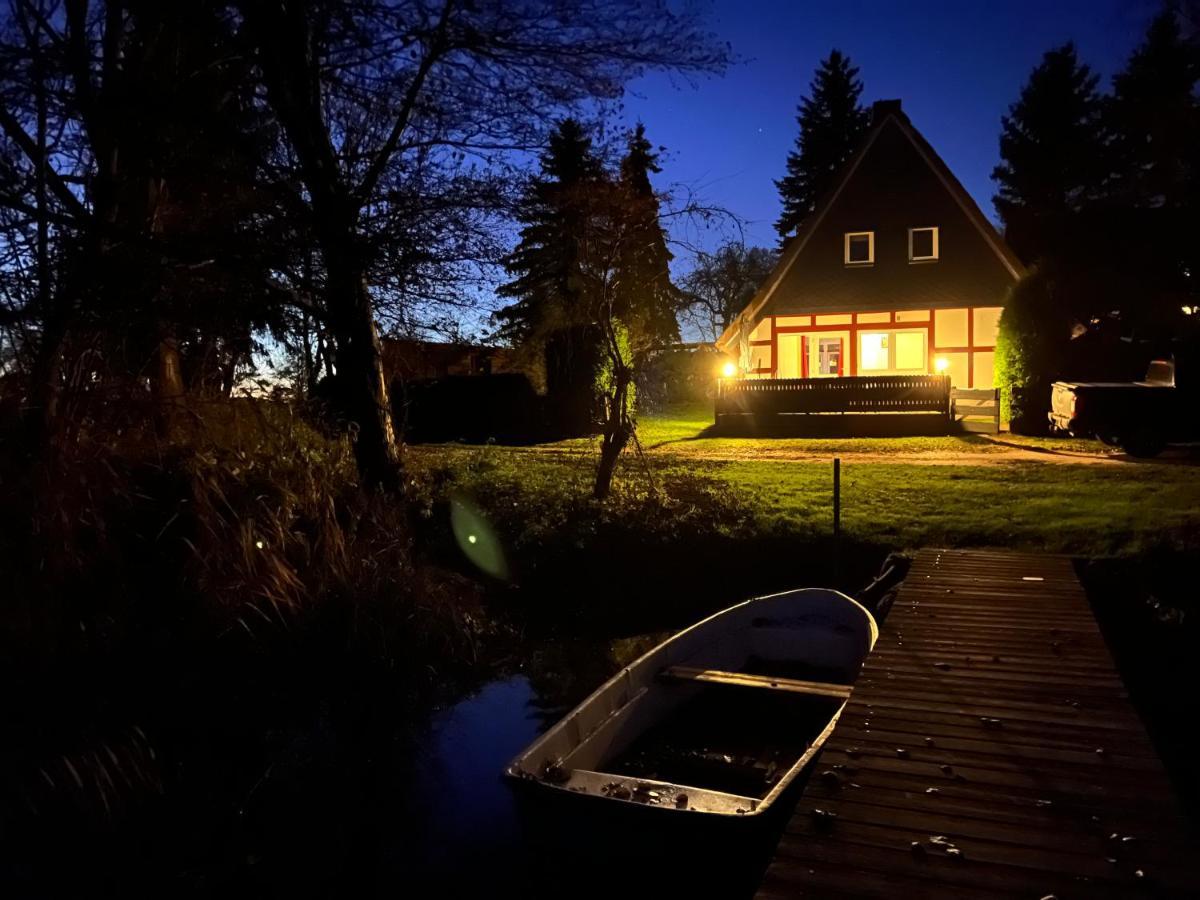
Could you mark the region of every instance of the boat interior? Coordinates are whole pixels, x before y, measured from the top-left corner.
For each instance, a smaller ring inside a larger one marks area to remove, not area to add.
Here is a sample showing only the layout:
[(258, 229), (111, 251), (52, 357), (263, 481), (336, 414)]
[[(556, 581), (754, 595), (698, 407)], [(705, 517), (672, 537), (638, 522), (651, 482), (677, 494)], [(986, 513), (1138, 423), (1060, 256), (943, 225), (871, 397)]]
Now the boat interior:
[[(874, 638), (874, 622), (864, 610), (831, 591), (800, 591), (745, 603), (678, 635), (614, 677), (531, 747), (514, 765), (529, 776), (567, 790), (647, 804), (731, 815), (753, 814), (768, 804), (800, 772), (831, 731)], [(782, 600), (797, 594), (812, 594), (801, 604)]]

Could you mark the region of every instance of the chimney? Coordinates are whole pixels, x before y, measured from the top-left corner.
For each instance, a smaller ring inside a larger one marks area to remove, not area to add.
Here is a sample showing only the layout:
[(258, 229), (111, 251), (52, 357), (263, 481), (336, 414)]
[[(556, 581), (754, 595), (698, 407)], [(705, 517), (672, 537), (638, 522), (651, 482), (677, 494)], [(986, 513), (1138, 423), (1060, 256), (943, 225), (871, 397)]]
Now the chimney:
[(872, 107), (872, 124), (875, 125), (880, 123), (888, 114), (894, 114), (902, 118), (903, 116), (901, 101), (900, 99), (892, 99), (890, 100), (881, 100), (875, 101)]

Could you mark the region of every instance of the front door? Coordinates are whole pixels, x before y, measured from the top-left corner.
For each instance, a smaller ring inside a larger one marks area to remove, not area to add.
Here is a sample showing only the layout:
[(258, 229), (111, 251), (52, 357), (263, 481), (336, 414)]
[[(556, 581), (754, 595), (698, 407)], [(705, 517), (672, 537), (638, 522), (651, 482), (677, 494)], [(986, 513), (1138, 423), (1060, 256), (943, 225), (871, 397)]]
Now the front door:
[(839, 333), (830, 334), (808, 334), (804, 336), (804, 352), (806, 371), (805, 375), (810, 378), (835, 377), (843, 374), (845, 362), (844, 360), (847, 334)]

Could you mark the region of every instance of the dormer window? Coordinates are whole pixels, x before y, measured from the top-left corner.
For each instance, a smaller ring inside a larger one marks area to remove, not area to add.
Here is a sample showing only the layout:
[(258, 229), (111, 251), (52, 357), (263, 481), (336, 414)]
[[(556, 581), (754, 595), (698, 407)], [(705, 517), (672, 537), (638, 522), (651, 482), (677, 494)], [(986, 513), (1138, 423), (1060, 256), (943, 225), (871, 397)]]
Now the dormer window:
[(925, 262), (937, 260), (939, 256), (939, 229), (935, 227), (908, 228), (909, 262)]
[(845, 234), (844, 252), (844, 261), (847, 266), (859, 266), (872, 265), (874, 261), (874, 232), (869, 231), (865, 232), (854, 232)]

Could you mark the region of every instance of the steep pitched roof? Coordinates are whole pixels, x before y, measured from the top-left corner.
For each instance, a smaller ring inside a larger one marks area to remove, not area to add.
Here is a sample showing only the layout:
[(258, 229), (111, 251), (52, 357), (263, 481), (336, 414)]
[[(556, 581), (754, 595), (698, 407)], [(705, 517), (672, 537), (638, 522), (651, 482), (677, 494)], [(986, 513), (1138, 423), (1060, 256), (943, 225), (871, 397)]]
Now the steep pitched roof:
[[(725, 349), (743, 328), (752, 328), (772, 300), (775, 307), (780, 301), (777, 295), (811, 240), (845, 192), (877, 144), (890, 146), (891, 152), (902, 146), (910, 157), (914, 154), (952, 199), (972, 231), (977, 232), (986, 247), (977, 251), (993, 261), (988, 264), (994, 272), (992, 280), (1018, 280), (1024, 273), (1023, 266), (944, 162), (901, 111), (899, 101), (885, 101), (876, 104), (874, 121), (856, 152), (846, 164), (831, 188), (825, 194), (796, 236), (792, 238), (775, 269), (739, 316), (735, 319), (717, 341), (717, 348)], [(913, 226), (935, 223), (911, 222)], [(865, 303), (861, 308), (868, 308), (873, 304)], [(805, 300), (811, 306), (812, 298)]]

